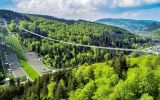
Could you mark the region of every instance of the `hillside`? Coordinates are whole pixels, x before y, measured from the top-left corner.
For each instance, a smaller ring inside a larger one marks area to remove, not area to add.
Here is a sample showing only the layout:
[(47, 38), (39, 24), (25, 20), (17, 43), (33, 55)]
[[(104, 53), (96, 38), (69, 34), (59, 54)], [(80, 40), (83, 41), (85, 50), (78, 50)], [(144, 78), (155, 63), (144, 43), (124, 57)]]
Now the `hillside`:
[(68, 20), (60, 18), (52, 17), (54, 16), (42, 15), (34, 14), (20, 13), (8, 10), (1, 10), (0, 8), (0, 18), (4, 18), (8, 21), (14, 20), (14, 21), (18, 22), (20, 20), (28, 20), (29, 22), (30, 18), (29, 20), (29, 16), (32, 16), (44, 18), (57, 21), (62, 22), (68, 24), (73, 24), (77, 21), (73, 20)]
[(15, 12), (8, 10), (1, 10), (0, 8), (0, 18), (4, 18), (8, 21), (15, 20), (17, 22), (20, 20), (29, 20), (28, 16), (24, 15), (26, 14), (20, 14), (22, 13)]
[[(135, 35), (128, 31), (124, 29), (113, 26), (82, 20), (74, 21), (74, 23), (70, 23), (70, 21), (66, 21), (65, 19), (61, 19), (48, 16), (41, 15), (27, 14), (23, 14), (10, 11), (3, 11), (2, 19), (9, 15), (11, 17), (7, 17), (8, 25), (10, 30), (13, 34), (12, 35), (8, 34), (9, 37), (4, 38), (9, 41), (11, 45), (10, 48), (15, 50), (13, 51), (18, 54), (18, 58), (20, 58), (20, 63), (22, 66), (25, 72), (29, 73), (33, 77), (34, 81), (28, 81), (25, 83), (21, 83), (20, 79), (13, 79), (9, 80), (8, 85), (0, 86), (0, 100), (107, 100), (105, 99), (114, 100), (130, 100), (139, 99), (146, 100), (146, 98), (150, 98), (151, 100), (160, 98), (159, 82), (160, 84), (160, 68), (160, 56), (153, 56), (155, 55), (147, 56), (138, 56), (143, 54), (133, 52), (132, 56), (128, 55), (132, 52), (122, 51), (117, 51), (93, 48), (83, 47), (72, 45), (74, 43), (86, 45), (109, 47), (117, 48), (136, 49), (142, 45), (148, 45), (148, 41), (153, 42), (149, 39), (145, 39)], [(31, 56), (29, 60), (33, 60), (34, 66), (37, 64), (39, 69), (40, 67), (36, 61), (43, 61), (47, 66), (51, 68), (52, 72), (43, 75), (37, 78), (38, 75), (34, 72), (36, 69), (32, 70), (33, 66), (28, 66), (32, 62), (28, 62), (25, 58), (26, 51), (37, 53), (38, 58)], [(37, 34), (47, 37), (47, 38), (39, 37), (28, 32), (23, 30), (22, 28), (26, 29)], [(52, 40), (65, 41), (64, 43), (60, 43)], [(0, 78), (4, 78), (0, 72)], [(71, 44), (64, 44), (68, 42)], [(24, 47), (26, 49), (23, 51)], [(21, 59), (24, 59), (22, 62)], [(22, 44), (22, 48), (20, 48)]]
[(160, 29), (160, 23), (159, 22), (155, 22), (145, 27), (149, 27), (144, 29), (145, 31), (149, 31), (150, 32), (155, 31), (159, 29)]
[[(123, 29), (107, 25), (99, 24), (91, 22), (81, 20), (76, 22), (73, 24), (69, 25), (65, 23), (60, 22), (39, 17), (30, 16), (30, 21), (28, 21), (24, 20), (20, 22), (20, 26), (25, 28), (31, 31), (44, 36), (55, 39), (60, 40), (67, 42), (79, 43), (80, 44), (92, 45), (108, 47), (132, 48), (134, 48), (133, 45), (140, 41), (145, 44), (145, 41), (140, 39), (136, 39), (136, 36), (135, 36), (129, 32)], [(42, 39), (29, 33), (24, 32), (26, 34), (19, 34), (19, 38), (23, 45), (25, 45), (30, 51), (34, 51), (40, 54), (44, 57), (45, 61), (49, 63), (49, 65), (55, 67), (55, 68), (68, 67), (80, 65), (86, 63), (91, 63), (103, 61), (105, 58), (105, 54), (106, 54), (111, 51), (107, 51), (102, 49), (94, 49), (82, 47), (73, 46), (55, 42), (52, 42), (45, 39)], [(20, 32), (17, 30), (18, 33), (24, 33)], [(10, 30), (14, 30), (16, 29), (12, 29)], [(114, 51), (111, 53), (115, 53)], [(13, 24), (15, 23), (10, 23)]]
[(151, 35), (160, 37), (160, 28), (158, 29), (157, 29), (149, 33), (149, 35)]
[(99, 23), (111, 25), (123, 28), (128, 30), (132, 32), (138, 32), (143, 33), (150, 32), (157, 29), (158, 28), (160, 28), (160, 22), (149, 20), (140, 20), (126, 19), (117, 19), (107, 18), (103, 18), (105, 19), (100, 19), (95, 22), (98, 22)]
[[(22, 44), (27, 47), (30, 51), (34, 51), (42, 55), (45, 61), (51, 66), (57, 68), (67, 67), (80, 65), (86, 63), (91, 63), (103, 61), (105, 60), (105, 55), (111, 51), (94, 49), (67, 45), (55, 42), (51, 42), (45, 39), (42, 39), (38, 37), (22, 31), (22, 30), (17, 28), (15, 22), (18, 19), (20, 26), (38, 34), (51, 38), (61, 40), (68, 42), (70, 42), (82, 44), (99, 46), (110, 47), (130, 48), (134, 48), (136, 47), (132, 46), (138, 42), (144, 43), (146, 42), (145, 40), (141, 40), (140, 37), (135, 36), (129, 32), (123, 29), (108, 25), (105, 25), (87, 21), (83, 20), (74, 21), (70, 20), (61, 19), (53, 17), (43, 15), (25, 14), (18, 13), (10, 11), (4, 11), (6, 16), (9, 15), (13, 15), (10, 13), (14, 13), (15, 14), (9, 18), (13, 20), (15, 20), (10, 22), (10, 27), (11, 31), (19, 33), (18, 37)], [(23, 18), (18, 16), (22, 16), (28, 19), (23, 19)], [(114, 50), (112, 53), (115, 53)], [(110, 55), (112, 58), (112, 54)], [(26, 34), (21, 34), (24, 33)]]
[[(62, 70), (56, 73), (52, 74), (44, 75), (45, 76), (39, 78), (32, 83), (30, 82), (23, 86), (21, 85), (14, 85), (7, 88), (1, 88), (3, 87), (0, 88), (5, 90), (1, 91), (0, 92), (1, 96), (0, 97), (1, 100), (9, 100), (7, 99), (21, 100), (25, 99), (32, 100), (38, 99), (39, 100), (59, 100), (63, 99), (76, 100), (107, 100), (105, 99), (114, 100), (136, 100), (134, 99), (141, 100), (158, 100), (160, 95), (159, 92), (160, 92), (159, 88), (160, 76), (160, 62), (156, 62), (160, 60), (160, 56), (143, 56), (136, 58), (130, 58), (126, 59), (122, 56), (117, 56), (114, 60), (107, 64), (108, 63), (98, 63), (90, 65), (85, 65), (81, 66), (78, 68), (74, 68), (71, 70)], [(119, 75), (123, 75), (120, 78)]]
[(47, 15), (43, 15), (33, 14), (29, 14), (29, 15), (37, 17), (40, 17), (48, 19), (53, 20), (64, 23), (71, 25), (69, 24), (73, 24), (77, 21), (73, 20), (68, 20), (64, 19), (51, 16)]

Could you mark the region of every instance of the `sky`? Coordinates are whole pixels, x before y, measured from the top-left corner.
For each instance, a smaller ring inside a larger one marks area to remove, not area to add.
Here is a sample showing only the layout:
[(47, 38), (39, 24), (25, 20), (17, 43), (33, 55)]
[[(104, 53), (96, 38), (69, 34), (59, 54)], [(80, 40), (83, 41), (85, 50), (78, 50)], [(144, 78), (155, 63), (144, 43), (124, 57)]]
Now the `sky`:
[(0, 0), (0, 9), (6, 9), (15, 11), (23, 13), (29, 13), (36, 14), (49, 15), (54, 16), (60, 18), (73, 19), (77, 20), (78, 19), (82, 19), (92, 21), (103, 18), (119, 18), (136, 19), (141, 20), (139, 19), (148, 20), (155, 20), (160, 21), (160, 0)]

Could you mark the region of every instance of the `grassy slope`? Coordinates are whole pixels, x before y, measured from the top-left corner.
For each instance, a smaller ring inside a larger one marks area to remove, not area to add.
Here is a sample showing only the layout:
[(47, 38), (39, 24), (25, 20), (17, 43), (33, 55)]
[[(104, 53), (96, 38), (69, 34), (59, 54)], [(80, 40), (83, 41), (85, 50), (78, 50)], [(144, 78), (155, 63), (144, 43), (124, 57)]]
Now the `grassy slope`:
[(31, 79), (34, 79), (38, 77), (39, 75), (31, 66), (26, 59), (26, 58), (22, 50), (19, 45), (18, 41), (16, 37), (12, 35), (9, 36), (8, 35), (6, 39), (9, 44), (12, 44), (13, 42), (13, 46), (15, 49), (15, 51), (17, 55), (22, 68), (23, 68), (26, 73), (28, 74)]

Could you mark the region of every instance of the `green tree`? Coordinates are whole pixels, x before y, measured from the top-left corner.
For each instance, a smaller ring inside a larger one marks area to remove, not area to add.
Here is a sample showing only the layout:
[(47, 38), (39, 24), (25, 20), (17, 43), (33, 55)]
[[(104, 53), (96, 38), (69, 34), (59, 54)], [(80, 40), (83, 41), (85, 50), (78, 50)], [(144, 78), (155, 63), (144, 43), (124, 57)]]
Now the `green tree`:
[(121, 54), (117, 56), (116, 56), (112, 62), (112, 66), (114, 70), (119, 76), (119, 78), (123, 78), (126, 76), (123, 75), (125, 71), (126, 73), (128, 69), (127, 63), (125, 57)]
[(10, 30), (13, 32), (17, 31), (18, 27), (17, 29), (16, 24), (14, 20), (13, 19), (9, 25)]
[(67, 91), (64, 80), (62, 79), (61, 79), (58, 84), (55, 94), (56, 100), (65, 99), (66, 95), (66, 89)]
[(15, 86), (15, 80), (11, 78), (9, 81), (9, 82), (11, 86)]
[(140, 99), (141, 100), (154, 100), (154, 98), (146, 93), (147, 94), (143, 94)]
[(109, 58), (110, 57), (109, 53), (106, 53), (104, 56), (104, 57), (106, 64), (108, 64)]
[(74, 93), (72, 92), (71, 91), (70, 96), (69, 100), (92, 100), (92, 95), (93, 97), (96, 87), (94, 81), (90, 81), (83, 89), (77, 89)]
[(56, 84), (55, 82), (51, 82), (50, 84), (49, 82), (48, 89), (48, 99), (51, 100), (55, 100), (55, 92), (56, 86), (55, 88)]

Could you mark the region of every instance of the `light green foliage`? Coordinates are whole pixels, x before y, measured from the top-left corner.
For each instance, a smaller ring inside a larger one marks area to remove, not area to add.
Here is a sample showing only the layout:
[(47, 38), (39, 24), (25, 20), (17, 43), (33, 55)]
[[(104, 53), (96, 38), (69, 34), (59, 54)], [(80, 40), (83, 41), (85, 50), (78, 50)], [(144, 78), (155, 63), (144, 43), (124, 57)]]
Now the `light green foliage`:
[(133, 67), (137, 66), (144, 67), (149, 67), (153, 69), (156, 69), (160, 64), (160, 56), (140, 56), (142, 57), (134, 58), (127, 59), (128, 61), (129, 63), (130, 61), (130, 66)]
[(117, 83), (119, 79), (118, 80), (118, 75), (114, 74), (109, 78), (107, 78), (103, 77), (96, 80), (95, 79), (96, 83), (97, 89), (95, 93), (95, 96), (92, 98), (96, 100), (100, 99), (103, 100), (101, 99), (106, 99), (110, 97), (108, 97), (113, 91), (113, 87), (114, 89), (115, 84), (117, 84)]
[(155, 89), (156, 84), (153, 82), (155, 82), (153, 72), (151, 72), (149, 68), (132, 68), (134, 69), (129, 69), (127, 79), (124, 81), (120, 81), (119, 84), (118, 83), (115, 89), (116, 93), (118, 90), (119, 97), (123, 100), (135, 100), (133, 99), (137, 97), (137, 96), (142, 94), (143, 93), (151, 93), (156, 90)]
[[(114, 69), (102, 63), (93, 64), (92, 67), (94, 71), (94, 75), (95, 79), (94, 82), (96, 86), (96, 89), (93, 96), (92, 95), (92, 99), (98, 100), (101, 99), (101, 100), (105, 99), (114, 100), (118, 99), (123, 100), (135, 100), (135, 98), (142, 98), (146, 97), (142, 95), (145, 93), (148, 93), (152, 95), (153, 96), (148, 96), (149, 100), (154, 96), (156, 98), (158, 98), (159, 94), (157, 94), (157, 89), (159, 89), (160, 77), (160, 71), (158, 66), (160, 65), (159, 61), (159, 56), (140, 56), (142, 57), (135, 58), (131, 58), (127, 59), (127, 64), (128, 62), (132, 65), (130, 66), (133, 67), (133, 65), (137, 64), (137, 68), (135, 65), (135, 68), (129, 68), (128, 72), (127, 70), (127, 75), (125, 80), (121, 80), (119, 79), (117, 74), (115, 74)], [(91, 66), (83, 66), (79, 68), (78, 69), (75, 74), (76, 74), (77, 79), (82, 81), (83, 80), (88, 83), (85, 85), (83, 83), (82, 87), (80, 87), (74, 92), (70, 92), (70, 97), (76, 99), (82, 97), (77, 97), (86, 86), (88, 84), (89, 84), (89, 79), (87, 73), (90, 71), (88, 71)], [(83, 97), (84, 97), (84, 95), (80, 95)]]
[(48, 99), (52, 100), (56, 99), (54, 98), (54, 94), (56, 83), (55, 82), (51, 82), (48, 86)]
[[(90, 65), (86, 66), (83, 66), (79, 67), (77, 71), (76, 70), (72, 71), (74, 72), (79, 83), (81, 83), (83, 82), (83, 84), (84, 85), (80, 84), (79, 90), (78, 88), (74, 93), (73, 90), (70, 94), (71, 97), (69, 98), (72, 99), (79, 100), (83, 100), (83, 97), (85, 100), (96, 99), (101, 99), (108, 98), (108, 96), (111, 92), (112, 94), (112, 88), (117, 84), (118, 80), (119, 80), (118, 75), (116, 75), (113, 69), (113, 68), (110, 67), (105, 65), (104, 63), (96, 63), (98, 64), (94, 64), (89, 66)], [(90, 93), (88, 89), (88, 92), (90, 94), (86, 95), (84, 94), (86, 93), (83, 93), (86, 88), (90, 88), (88, 87), (91, 86), (90, 89), (91, 90), (93, 91), (91, 92)], [(90, 77), (90, 75), (93, 70), (92, 76), (94, 76), (94, 80), (93, 81)], [(92, 94), (92, 98), (88, 95)], [(94, 96), (92, 92), (94, 91)], [(87, 83), (85, 86), (84, 83)], [(94, 82), (94, 86), (93, 88), (93, 84)]]
[(96, 88), (95, 85), (94, 81), (90, 81), (88, 84), (87, 83), (83, 89), (78, 89), (73, 93), (74, 92), (69, 93), (71, 94), (69, 100), (91, 100), (93, 95), (94, 95), (94, 92)]
[[(118, 75), (115, 71), (111, 66), (107, 66), (106, 63), (98, 63), (90, 65), (84, 65), (77, 68), (73, 68), (73, 70), (63, 70), (59, 72), (54, 74), (50, 74), (46, 75), (39, 79), (35, 80), (35, 81), (32, 86), (27, 86), (27, 85), (23, 88), (25, 88), (23, 95), (20, 95), (21, 98), (26, 97), (29, 99), (39, 98), (39, 94), (42, 100), (47, 100), (45, 99), (54, 100), (66, 99), (73, 100), (118, 100), (133, 100), (137, 99), (148, 100), (158, 99), (160, 96), (160, 77), (159, 56), (140, 56), (142, 57), (134, 58), (128, 58), (127, 61), (131, 65), (128, 69), (126, 73), (126, 78), (120, 79)], [(148, 66), (148, 62), (149, 63), (155, 67)], [(133, 65), (137, 64), (137, 66), (133, 66)], [(28, 95), (32, 95), (30, 96), (28, 98)]]
[(29, 63), (23, 60), (20, 60), (20, 62), (21, 66), (24, 70), (29, 76), (31, 79), (36, 79), (39, 75), (31, 66)]
[(17, 29), (16, 24), (14, 20), (13, 19), (9, 25), (10, 30), (13, 32), (15, 32), (18, 28)]
[(154, 100), (154, 98), (153, 97), (148, 95), (149, 94), (143, 94), (140, 99), (141, 100)]
[(94, 71), (95, 77), (96, 79), (104, 77), (108, 78), (113, 74), (115, 73), (113, 69), (113, 68), (110, 67), (105, 65), (104, 63), (99, 63), (92, 65), (97, 67), (94, 67)]

